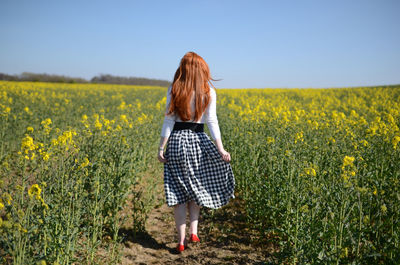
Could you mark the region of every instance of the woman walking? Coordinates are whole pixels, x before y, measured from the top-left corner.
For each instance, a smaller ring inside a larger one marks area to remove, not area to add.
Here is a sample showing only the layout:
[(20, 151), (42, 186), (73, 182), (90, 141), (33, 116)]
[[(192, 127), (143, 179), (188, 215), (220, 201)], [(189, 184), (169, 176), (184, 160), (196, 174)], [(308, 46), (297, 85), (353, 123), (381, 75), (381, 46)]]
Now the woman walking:
[[(215, 209), (227, 204), (230, 198), (234, 198), (234, 177), (230, 163), (231, 158), (229, 153), (224, 149), (216, 113), (216, 93), (211, 81), (212, 80), (208, 66), (204, 59), (194, 52), (189, 52), (184, 55), (176, 72), (172, 84), (168, 89), (167, 95), (166, 110), (159, 147), (158, 158), (160, 162), (164, 163), (164, 186), (166, 199), (168, 206), (174, 206), (174, 214), (178, 237), (177, 251), (182, 252), (186, 247), (186, 207), (189, 207), (190, 227), (190, 242), (200, 242), (197, 233), (198, 222), (200, 207), (206, 207)], [(204, 122), (208, 127), (215, 144), (210, 139), (204, 131)]]

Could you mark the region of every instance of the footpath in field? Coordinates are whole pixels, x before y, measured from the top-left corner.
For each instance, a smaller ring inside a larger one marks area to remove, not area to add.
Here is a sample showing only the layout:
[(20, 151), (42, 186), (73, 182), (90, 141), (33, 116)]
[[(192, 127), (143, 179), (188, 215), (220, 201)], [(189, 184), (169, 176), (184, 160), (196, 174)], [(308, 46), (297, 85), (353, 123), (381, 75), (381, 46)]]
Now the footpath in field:
[(270, 255), (274, 250), (273, 245), (255, 243), (255, 235), (246, 228), (243, 216), (238, 209), (239, 203), (236, 199), (231, 201), (229, 205), (222, 208), (212, 213), (210, 210), (203, 208), (199, 223), (199, 236), (202, 242), (194, 245), (189, 243), (188, 248), (180, 254), (176, 254), (175, 248), (176, 244), (175, 225), (173, 217), (173, 208), (169, 207), (165, 204), (151, 211), (145, 227), (145, 232), (139, 233), (134, 236), (126, 231), (123, 252), (122, 264), (266, 264), (271, 262)]

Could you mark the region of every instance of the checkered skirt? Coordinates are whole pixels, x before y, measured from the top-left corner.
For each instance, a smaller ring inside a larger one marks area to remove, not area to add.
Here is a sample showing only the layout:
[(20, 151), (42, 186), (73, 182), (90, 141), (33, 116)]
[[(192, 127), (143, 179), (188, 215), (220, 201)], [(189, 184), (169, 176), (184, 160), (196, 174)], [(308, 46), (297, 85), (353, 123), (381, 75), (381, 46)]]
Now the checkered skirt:
[(193, 199), (199, 206), (217, 209), (228, 203), (229, 199), (234, 197), (234, 190), (235, 182), (233, 172), (230, 163), (224, 161), (218, 151), (216, 147), (205, 132), (194, 132), (188, 129), (183, 130), (173, 130), (168, 140), (165, 155), (167, 161), (164, 165), (164, 186), (166, 199), (168, 206), (185, 203)]

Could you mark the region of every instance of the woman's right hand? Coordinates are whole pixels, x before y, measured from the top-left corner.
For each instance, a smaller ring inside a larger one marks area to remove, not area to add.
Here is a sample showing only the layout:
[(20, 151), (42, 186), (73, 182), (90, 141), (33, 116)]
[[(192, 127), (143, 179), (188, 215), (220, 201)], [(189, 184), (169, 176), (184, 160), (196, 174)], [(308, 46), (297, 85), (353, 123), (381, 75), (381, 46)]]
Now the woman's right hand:
[(223, 146), (221, 138), (219, 138), (215, 140), (215, 143), (217, 147), (218, 152), (219, 152), (222, 157), (222, 159), (226, 162), (230, 162), (231, 160), (230, 154), (226, 151), (225, 150)]
[(166, 163), (167, 161), (167, 160), (164, 155), (164, 151), (163, 150), (159, 150), (158, 155), (158, 160), (162, 163)]
[(231, 161), (231, 157), (229, 152), (228, 152), (223, 149), (222, 150), (218, 150), (220, 154), (222, 157), (222, 158), (225, 162), (229, 162)]

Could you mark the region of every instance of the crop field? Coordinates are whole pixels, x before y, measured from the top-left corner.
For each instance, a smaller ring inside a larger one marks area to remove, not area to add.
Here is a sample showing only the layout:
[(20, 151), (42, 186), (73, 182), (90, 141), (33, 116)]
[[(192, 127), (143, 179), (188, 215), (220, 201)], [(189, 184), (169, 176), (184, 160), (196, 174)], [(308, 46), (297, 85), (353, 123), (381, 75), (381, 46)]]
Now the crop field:
[[(224, 145), (231, 154), (236, 183), (235, 193), (246, 216), (246, 226), (257, 232), (258, 242), (273, 243), (275, 251), (264, 254), (280, 264), (400, 264), (400, 86), (382, 87), (319, 89), (217, 89), (217, 112)], [(131, 218), (133, 231), (143, 230), (149, 206), (142, 193), (136, 187), (143, 185), (142, 176), (151, 172), (162, 173), (162, 165), (158, 163), (156, 156), (161, 127), (164, 116), (167, 88), (90, 84), (67, 84), (24, 82), (0, 82), (0, 264), (108, 264), (119, 263), (121, 258), (121, 227), (128, 217), (122, 213), (127, 204), (134, 210)], [(151, 182), (146, 189), (147, 195), (159, 192)]]

